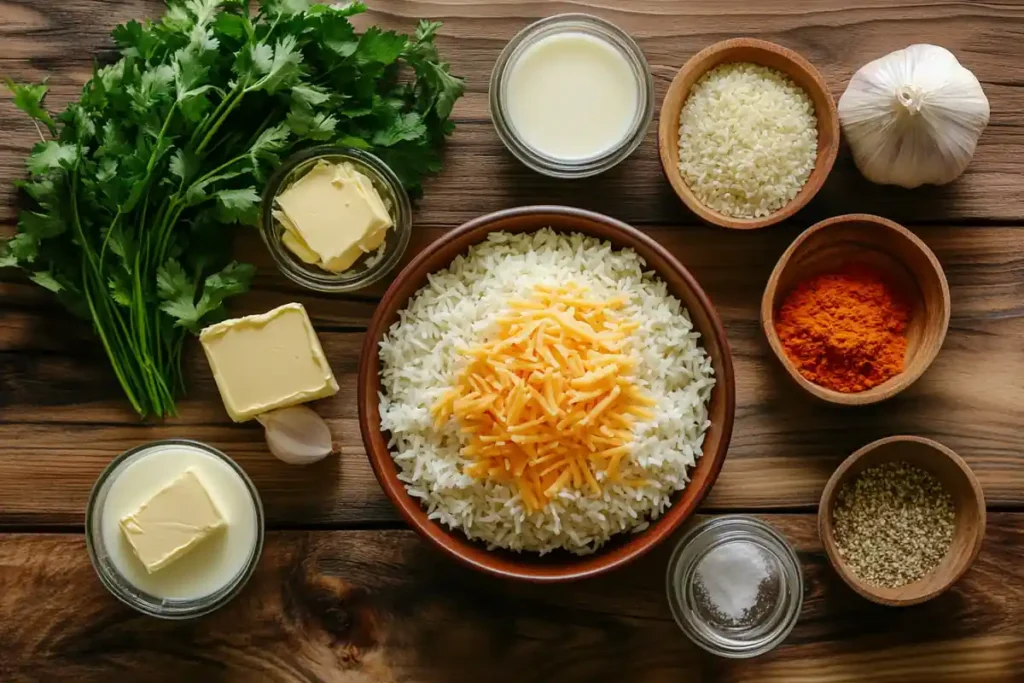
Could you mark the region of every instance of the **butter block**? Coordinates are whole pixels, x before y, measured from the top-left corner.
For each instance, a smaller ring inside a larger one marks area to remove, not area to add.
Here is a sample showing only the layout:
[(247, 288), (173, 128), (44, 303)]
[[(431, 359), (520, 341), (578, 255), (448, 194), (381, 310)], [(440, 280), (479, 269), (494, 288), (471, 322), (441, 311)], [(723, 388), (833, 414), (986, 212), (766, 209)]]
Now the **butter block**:
[(193, 469), (188, 469), (180, 476), (155, 494), (136, 511), (120, 519), (120, 528), (138, 558), (149, 573), (155, 572), (180, 558), (201, 542), (227, 524)]
[(266, 313), (221, 322), (206, 328), (199, 335), (228, 415), (236, 422), (243, 422), (265, 412), (334, 395), (340, 389), (307, 314), (301, 303), (286, 304)]
[(277, 206), (273, 214), (285, 229), (283, 244), (304, 261), (308, 262), (309, 251), (318, 256), (320, 264), (327, 270), (340, 272), (350, 267), (360, 256), (377, 248), (383, 241), (388, 229), (393, 226), (393, 221), (379, 194), (368, 177), (361, 173), (350, 163), (333, 165), (321, 160), (308, 173), (288, 187), (276, 200)]

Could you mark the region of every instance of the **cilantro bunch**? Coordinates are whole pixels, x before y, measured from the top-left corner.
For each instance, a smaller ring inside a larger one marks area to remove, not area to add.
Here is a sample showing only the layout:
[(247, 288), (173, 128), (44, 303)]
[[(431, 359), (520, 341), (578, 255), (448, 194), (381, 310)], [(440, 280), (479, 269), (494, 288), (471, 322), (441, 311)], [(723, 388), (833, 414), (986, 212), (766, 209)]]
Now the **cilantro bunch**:
[(233, 224), (257, 224), (262, 186), (282, 157), (307, 145), (333, 143), (372, 151), (388, 163), (411, 191), (417, 191), (423, 177), (440, 169), (440, 146), (454, 127), (448, 116), (464, 85), (440, 58), (433, 42), (439, 23), (421, 22), (413, 37), (373, 28), (357, 35), (348, 18), (366, 8), (359, 2), (337, 7), (300, 0), (264, 0), (254, 15), (243, 0), (169, 0), (166, 14), (159, 22), (128, 22), (112, 32), (121, 56), (117, 63), (95, 68), (79, 99), (55, 118), (43, 106), (47, 86), (9, 84), (16, 105), (34, 120), (42, 138), (27, 160), (29, 178), (19, 183), (31, 207), (19, 213), (17, 234), (0, 245), (0, 266), (19, 266), (37, 284), (53, 292), (73, 312), (90, 319), (130, 404), (141, 416), (175, 414), (174, 398), (185, 390), (180, 364), (187, 335), (222, 317), (224, 299), (248, 290), (254, 268), (231, 260)]

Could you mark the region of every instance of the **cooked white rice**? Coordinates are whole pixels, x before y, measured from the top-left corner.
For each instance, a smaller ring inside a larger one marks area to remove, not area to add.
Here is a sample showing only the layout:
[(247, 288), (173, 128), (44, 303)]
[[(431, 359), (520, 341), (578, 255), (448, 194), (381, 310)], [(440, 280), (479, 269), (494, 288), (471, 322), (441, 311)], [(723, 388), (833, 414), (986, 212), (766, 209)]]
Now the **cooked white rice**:
[(702, 204), (726, 216), (747, 218), (764, 217), (781, 209), (795, 197), (804, 186), (814, 168), (817, 154), (817, 118), (811, 97), (785, 74), (773, 69), (749, 63), (727, 63), (712, 69), (695, 83), (682, 109), (679, 125), (679, 168), (685, 182)]
[[(593, 238), (544, 229), (531, 234), (494, 233), (444, 270), (430, 275), (428, 285), (416, 293), (380, 343), (382, 391), (380, 395), (381, 428), (391, 433), (390, 449), (409, 493), (422, 501), (430, 517), (490, 546), (545, 553), (561, 547), (580, 554), (592, 552), (616, 533), (641, 530), (668, 507), (672, 494), (687, 484), (687, 471), (701, 455), (704, 436), (709, 424), (707, 406), (714, 383), (712, 366), (686, 311), (654, 274), (644, 271), (644, 262), (633, 250), (613, 250), (610, 244)], [(591, 296), (603, 298), (623, 294), (629, 300), (619, 313), (640, 323), (632, 335), (632, 351), (638, 358), (635, 382), (656, 400), (653, 420), (635, 425), (632, 460), (621, 467), (622, 477), (647, 479), (641, 488), (602, 482), (602, 497), (570, 488), (563, 489), (543, 510), (528, 513), (517, 491), (508, 485), (465, 475), (462, 469), (473, 461), (458, 454), (461, 445), (469, 442), (452, 419), (438, 432), (429, 409), (454, 383), (466, 357), (461, 352), (487, 339), (495, 317), (502, 314), (509, 299), (529, 296), (535, 284), (558, 285), (572, 281), (589, 288)]]

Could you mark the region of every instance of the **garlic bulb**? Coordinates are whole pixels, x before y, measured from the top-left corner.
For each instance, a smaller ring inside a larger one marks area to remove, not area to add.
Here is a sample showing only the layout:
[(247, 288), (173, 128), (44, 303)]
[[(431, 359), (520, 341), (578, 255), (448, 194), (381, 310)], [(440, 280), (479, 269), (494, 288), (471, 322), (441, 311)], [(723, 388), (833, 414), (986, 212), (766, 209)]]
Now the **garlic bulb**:
[(267, 412), (256, 417), (265, 429), (265, 437), (270, 451), (279, 459), (290, 464), (304, 465), (319, 461), (334, 451), (330, 430), (327, 424), (317, 413), (307, 406), (299, 405)]
[(838, 104), (840, 120), (858, 168), (872, 182), (913, 188), (925, 184), (945, 185), (961, 175), (973, 156), (978, 138), (989, 121), (989, 104), (977, 78), (946, 49), (933, 45), (915, 44), (870, 62), (855, 73)]

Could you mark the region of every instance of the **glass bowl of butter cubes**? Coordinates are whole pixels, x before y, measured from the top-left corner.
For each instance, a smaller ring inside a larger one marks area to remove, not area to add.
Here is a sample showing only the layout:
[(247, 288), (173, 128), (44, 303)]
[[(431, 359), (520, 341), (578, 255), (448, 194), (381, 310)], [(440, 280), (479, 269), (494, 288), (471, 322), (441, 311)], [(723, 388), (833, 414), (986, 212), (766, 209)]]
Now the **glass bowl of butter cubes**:
[(411, 202), (396, 174), (380, 158), (359, 149), (330, 146), (321, 146), (304, 150), (287, 159), (271, 178), (263, 198), (261, 235), (279, 269), (290, 280), (310, 289), (323, 292), (346, 292), (361, 289), (379, 280), (392, 271), (405, 252), (411, 233)]

